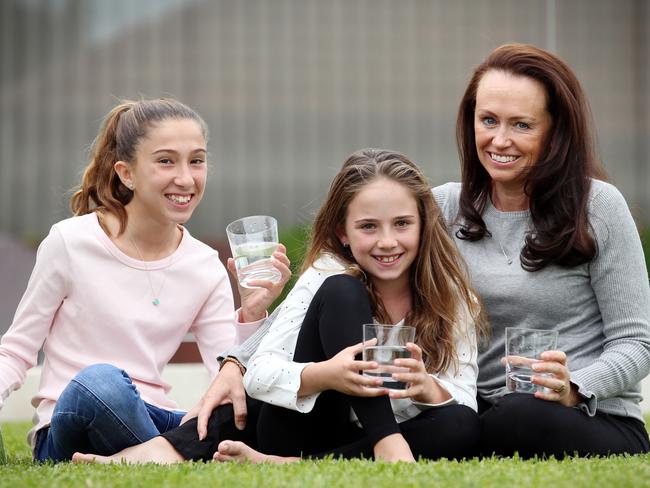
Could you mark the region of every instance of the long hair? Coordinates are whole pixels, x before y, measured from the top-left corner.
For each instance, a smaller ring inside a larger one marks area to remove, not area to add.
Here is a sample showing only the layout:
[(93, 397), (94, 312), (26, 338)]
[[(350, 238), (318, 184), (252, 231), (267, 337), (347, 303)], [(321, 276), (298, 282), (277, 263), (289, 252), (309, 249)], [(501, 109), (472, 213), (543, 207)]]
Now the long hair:
[(491, 178), (480, 162), (475, 143), (474, 125), (477, 89), (482, 78), (489, 71), (499, 71), (536, 80), (543, 85), (547, 96), (547, 110), (553, 120), (539, 159), (527, 172), (524, 191), (528, 197), (533, 229), (527, 236), (520, 257), (522, 267), (529, 271), (537, 271), (552, 263), (569, 268), (590, 261), (597, 254), (597, 244), (590, 234), (587, 207), (591, 178), (606, 180), (605, 172), (597, 158), (593, 147), (591, 113), (583, 90), (577, 78), (568, 65), (555, 55), (533, 46), (521, 44), (507, 44), (496, 49), (475, 70), (460, 103), (457, 120), (456, 134), (462, 172), (459, 220), (461, 227), (456, 234), (458, 238), (473, 241), (490, 234), (481, 216), (491, 192)]
[(123, 184), (114, 170), (114, 164), (118, 161), (124, 161), (134, 165), (136, 148), (140, 140), (146, 136), (149, 129), (157, 123), (169, 119), (187, 119), (197, 121), (207, 142), (208, 135), (207, 126), (199, 114), (189, 107), (173, 99), (154, 99), (156, 100), (125, 101), (113, 108), (106, 116), (90, 150), (90, 161), (84, 172), (80, 187), (71, 197), (70, 205), (74, 215), (82, 215), (99, 210), (110, 212), (118, 218), (120, 225), (119, 234), (123, 233), (127, 224), (127, 213), (124, 207), (132, 200), (133, 192)]
[(410, 269), (410, 281), (413, 303), (412, 310), (406, 318), (406, 323), (416, 327), (416, 341), (423, 351), (423, 358), (428, 371), (433, 372), (441, 371), (452, 365), (457, 365), (455, 342), (459, 321), (475, 319), (475, 324), (482, 325), (479, 301), (470, 286), (464, 263), (448, 233), (440, 210), (434, 201), (430, 186), (420, 169), (402, 154), (388, 150), (374, 149), (365, 149), (354, 153), (348, 158), (330, 186), (329, 192), (314, 221), (307, 252), (302, 268), (303, 272), (316, 261), (322, 253), (328, 253), (335, 256), (347, 265), (349, 273), (361, 278), (369, 292), (373, 306), (373, 315), (379, 320), (387, 324), (390, 320), (379, 295), (356, 262), (352, 254), (339, 240), (336, 231), (344, 225), (349, 204), (363, 187), (380, 178), (385, 178), (406, 186), (417, 202), (421, 227), (418, 253)]

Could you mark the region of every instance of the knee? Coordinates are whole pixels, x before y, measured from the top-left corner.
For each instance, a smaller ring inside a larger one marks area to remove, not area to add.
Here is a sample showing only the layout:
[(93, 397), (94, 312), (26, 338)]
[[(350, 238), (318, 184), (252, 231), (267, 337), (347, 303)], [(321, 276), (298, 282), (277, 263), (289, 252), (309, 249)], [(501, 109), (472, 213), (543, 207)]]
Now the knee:
[(344, 274), (339, 274), (327, 278), (323, 283), (317, 292), (320, 296), (321, 301), (334, 303), (338, 306), (343, 307), (347, 306), (356, 307), (366, 302), (370, 303), (369, 296), (366, 288), (359, 278)]
[(563, 422), (555, 422), (558, 411), (567, 408), (557, 404), (538, 399), (528, 394), (510, 394), (500, 399), (488, 410), (481, 416), (481, 442), (483, 454), (512, 455), (516, 450), (521, 456), (528, 457), (534, 452), (530, 450), (530, 444), (547, 438), (552, 439), (558, 434), (557, 430), (567, 427)]
[(72, 381), (74, 381), (85, 385), (90, 384), (122, 382), (129, 376), (124, 371), (110, 364), (103, 364), (95, 364), (85, 367), (76, 374)]
[(544, 415), (538, 416), (536, 413), (539, 408), (547, 406), (532, 395), (526, 394), (510, 394), (499, 399), (482, 417), (482, 428), (489, 433), (493, 431), (504, 433), (504, 425), (511, 427), (505, 430), (505, 432), (512, 431), (512, 427), (517, 426), (525, 426), (525, 430), (534, 429), (538, 418), (545, 419)]
[(112, 397), (118, 397), (127, 395), (136, 391), (135, 386), (126, 372), (110, 364), (95, 364), (83, 368), (71, 381), (67, 389), (73, 388), (77, 389), (81, 389), (90, 393), (97, 398), (106, 401)]

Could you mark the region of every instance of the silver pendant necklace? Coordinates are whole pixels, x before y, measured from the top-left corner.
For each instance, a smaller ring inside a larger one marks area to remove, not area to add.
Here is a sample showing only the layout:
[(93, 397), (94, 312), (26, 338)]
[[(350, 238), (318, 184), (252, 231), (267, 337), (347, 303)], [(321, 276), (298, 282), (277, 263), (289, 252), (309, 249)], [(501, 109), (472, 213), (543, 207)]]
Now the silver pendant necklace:
[(513, 263), (513, 259), (507, 254), (499, 238), (495, 236), (494, 236), (496, 239), (499, 245), (501, 251), (503, 255), (506, 260), (507, 264), (510, 265)]
[(153, 297), (152, 304), (157, 307), (161, 303), (159, 297), (165, 284), (167, 274), (165, 273), (162, 281), (157, 293), (155, 291), (152, 280), (150, 274), (150, 270), (145, 261), (142, 254), (139, 249), (132, 237), (129, 234), (129, 239), (132, 245), (135, 249), (142, 262), (149, 285)]

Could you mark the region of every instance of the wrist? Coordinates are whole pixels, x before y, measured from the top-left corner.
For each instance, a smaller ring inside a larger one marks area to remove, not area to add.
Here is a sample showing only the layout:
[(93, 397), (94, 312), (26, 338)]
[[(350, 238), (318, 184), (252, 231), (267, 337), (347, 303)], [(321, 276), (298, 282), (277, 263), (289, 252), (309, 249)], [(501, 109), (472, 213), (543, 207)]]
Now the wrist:
[(239, 323), (248, 323), (257, 322), (265, 318), (266, 318), (266, 309), (260, 311), (253, 308), (249, 308), (242, 306), (239, 312)]
[(581, 403), (582, 399), (581, 395), (578, 392), (578, 388), (576, 384), (570, 383), (570, 390), (565, 404), (570, 407), (574, 407), (580, 403)]
[(321, 392), (329, 389), (327, 377), (328, 377), (326, 361), (307, 364), (302, 370), (300, 378), (301, 383), (298, 392), (298, 396), (305, 396)]
[(442, 390), (435, 380), (429, 375), (427, 373), (427, 379), (424, 390), (421, 395), (413, 398), (417, 402), (425, 404), (433, 404), (437, 403), (438, 397), (437, 393), (441, 393), (441, 389)]
[(233, 372), (238, 371), (242, 378), (247, 370), (242, 363), (238, 359), (233, 356), (228, 356), (222, 360), (221, 365), (221, 371), (227, 370)]

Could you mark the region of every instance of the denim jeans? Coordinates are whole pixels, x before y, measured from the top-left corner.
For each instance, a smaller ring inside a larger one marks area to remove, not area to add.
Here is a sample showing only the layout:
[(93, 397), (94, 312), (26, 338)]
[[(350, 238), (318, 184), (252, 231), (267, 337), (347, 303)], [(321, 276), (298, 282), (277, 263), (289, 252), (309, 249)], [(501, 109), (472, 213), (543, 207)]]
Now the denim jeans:
[(70, 460), (74, 451), (104, 455), (110, 455), (129, 447), (146, 441), (160, 434), (178, 426), (185, 412), (166, 410), (149, 404), (142, 400), (135, 386), (126, 372), (108, 364), (99, 364), (86, 367), (75, 376), (64, 390), (57, 401), (49, 427), (44, 427), (37, 432), (33, 458), (38, 461), (61, 461)]

